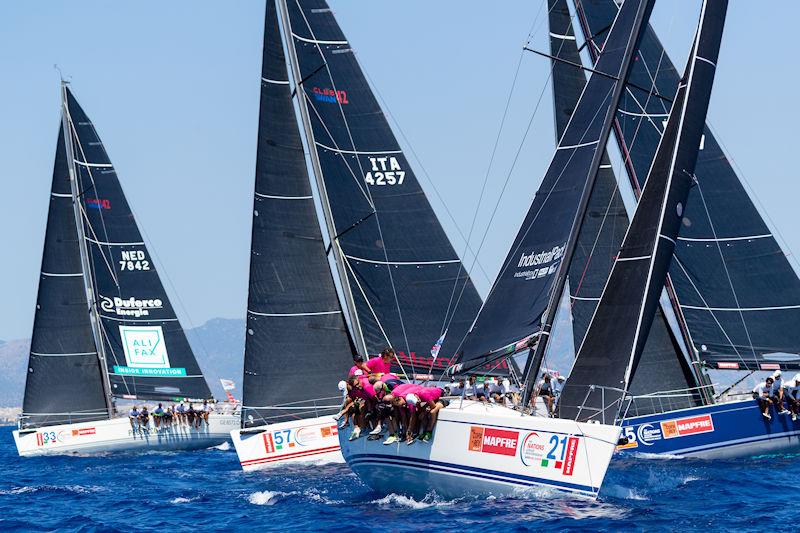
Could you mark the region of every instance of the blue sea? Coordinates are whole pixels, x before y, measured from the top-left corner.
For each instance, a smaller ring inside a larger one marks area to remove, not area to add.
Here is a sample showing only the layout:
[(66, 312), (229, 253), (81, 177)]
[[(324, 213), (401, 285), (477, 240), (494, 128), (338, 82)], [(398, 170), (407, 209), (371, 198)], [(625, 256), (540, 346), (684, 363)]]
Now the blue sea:
[(800, 456), (776, 456), (727, 461), (639, 458), (614, 461), (600, 497), (596, 502), (548, 491), (535, 491), (508, 498), (468, 498), (445, 501), (432, 494), (422, 500), (370, 492), (345, 465), (286, 467), (266, 472), (242, 473), (233, 448), (227, 444), (200, 452), (182, 453), (117, 454), (95, 457), (62, 457), (22, 459), (17, 456), (10, 428), (0, 428), (0, 530), (5, 531), (278, 531), (343, 531), (368, 530), (381, 533), (415, 531), (437, 532), (450, 531), (550, 531), (573, 530), (602, 531), (752, 531), (778, 525), (780, 529), (796, 530), (800, 472)]

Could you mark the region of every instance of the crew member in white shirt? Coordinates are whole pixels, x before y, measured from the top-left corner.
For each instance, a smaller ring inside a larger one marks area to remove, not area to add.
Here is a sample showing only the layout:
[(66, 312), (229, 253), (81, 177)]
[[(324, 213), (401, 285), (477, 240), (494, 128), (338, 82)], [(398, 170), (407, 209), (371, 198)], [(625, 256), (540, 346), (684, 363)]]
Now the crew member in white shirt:
[(771, 416), (769, 413), (769, 407), (772, 403), (771, 397), (771, 391), (774, 381), (772, 377), (768, 377), (765, 381), (758, 384), (753, 390), (753, 397), (758, 403), (762, 413), (762, 416), (768, 420), (771, 420)]

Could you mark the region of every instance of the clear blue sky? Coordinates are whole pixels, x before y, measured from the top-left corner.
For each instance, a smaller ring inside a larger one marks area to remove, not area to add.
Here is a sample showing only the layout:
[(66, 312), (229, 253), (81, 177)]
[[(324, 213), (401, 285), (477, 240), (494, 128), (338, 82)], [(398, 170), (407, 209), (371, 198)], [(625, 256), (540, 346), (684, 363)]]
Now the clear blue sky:
[[(0, 177), (3, 185), (0, 200), (0, 339), (29, 337), (32, 323), (59, 115), (58, 65), (72, 81), (73, 89), (98, 129), (162, 271), (170, 277), (191, 321), (196, 326), (213, 317), (244, 317), (245, 309), (264, 5), (262, 1), (189, 0), (118, 2), (94, 0), (4, 0), (0, 5)], [(456, 220), (449, 219), (418, 161), (415, 169), (459, 252), (464, 248), (456, 226), (468, 231), (523, 43), (545, 0), (505, 0), (501, 2), (407, 0), (402, 2), (339, 0), (330, 2), (360, 59)], [(788, 0), (761, 2), (732, 0), (709, 119), (792, 250), (800, 250), (796, 140), (798, 76), (795, 39), (800, 3)], [(479, 260), (491, 279), (500, 266), (548, 162), (554, 145), (550, 93), (548, 87)], [(522, 60), (520, 75), (473, 242), (479, 241), (524, 130), (547, 78), (548, 61), (528, 53)], [(682, 68), (697, 19), (699, 0), (660, 0), (652, 21), (673, 59)], [(539, 24), (532, 46), (546, 50), (546, 25)], [(478, 272), (474, 280), (484, 295), (491, 281)]]

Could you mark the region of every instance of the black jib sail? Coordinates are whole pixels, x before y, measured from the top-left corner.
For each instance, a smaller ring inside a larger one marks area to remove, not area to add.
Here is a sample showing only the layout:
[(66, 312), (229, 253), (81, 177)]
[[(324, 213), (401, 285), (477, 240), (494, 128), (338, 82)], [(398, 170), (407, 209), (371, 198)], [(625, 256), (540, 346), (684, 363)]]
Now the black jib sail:
[(91, 325), (79, 243), (62, 126), (59, 132), (53, 176), (39, 285), (22, 414), (24, 427), (91, 421), (109, 417), (103, 385), (104, 378), (102, 374)]
[[(676, 247), (676, 260), (669, 271), (691, 339), (700, 359), (720, 369), (747, 369), (800, 368), (800, 330), (793, 326), (800, 321), (800, 281), (790, 263), (747, 193), (710, 129), (706, 127), (696, 169), (697, 186), (692, 189)], [(653, 30), (648, 28), (640, 47), (640, 55), (631, 72), (630, 81), (641, 87), (655, 85), (657, 94), (652, 96), (631, 86), (622, 101), (615, 130), (621, 145), (628, 154), (628, 170), (636, 187), (641, 187), (661, 136), (664, 120), (677, 86), (678, 74)], [(581, 0), (577, 6), (584, 34), (593, 38), (591, 49), (595, 53), (606, 37), (606, 29), (618, 10), (613, 0)]]
[(715, 74), (728, 0), (707, 0), (704, 4), (696, 38), (684, 76), (681, 81), (660, 143), (635, 213), (614, 266), (559, 403), (561, 417), (580, 420), (614, 421), (621, 407), (620, 402), (636, 369), (655, 314), (671, 262), (689, 191), (694, 182), (694, 172)]
[(329, 266), (315, 208), (301, 139), (292, 102), (292, 94), (282, 44), (275, 1), (267, 0), (266, 7), (251, 252), (246, 343), (244, 360), (243, 421), (245, 427), (331, 413), (331, 409), (317, 409), (318, 406), (338, 404), (340, 396), (334, 376), (343, 375), (352, 363), (353, 351)]
[[(446, 369), (452, 362), (451, 357), (481, 306), (480, 298), (430, 205), (332, 11), (324, 0), (285, 0), (284, 24), (294, 76), (301, 87), (299, 103), (332, 242), (332, 252), (343, 277), (350, 322), (358, 350), (373, 354), (391, 344), (407, 373)], [(432, 346), (444, 335), (439, 358), (433, 363), (430, 353)]]
[[(574, 345), (580, 347), (624, 237), (629, 221), (616, 179), (608, 157), (604, 156), (587, 204), (568, 274)], [(566, 0), (548, 0), (551, 55), (555, 58), (552, 62), (552, 77), (556, 134), (560, 138), (577, 103), (586, 81), (568, 7)], [(642, 355), (638, 372), (630, 387), (632, 393), (648, 393), (654, 390), (677, 390), (697, 387), (697, 383), (690, 371), (686, 358), (673, 335), (661, 307), (659, 307)], [(695, 402), (689, 397), (672, 397), (671, 401), (674, 408), (690, 407)]]
[[(652, 6), (652, 1), (628, 0), (623, 6), (616, 20), (607, 44), (585, 88), (558, 144), (553, 158), (484, 306), (466, 340), (463, 350), (463, 360), (466, 367), (470, 360), (480, 360), (489, 354), (515, 351), (524, 347), (532, 336), (538, 333), (549, 335), (559, 298), (567, 273), (562, 264), (570, 261), (580, 221), (601, 162), (620, 94), (641, 29), (647, 22)], [(535, 357), (529, 357), (528, 369), (539, 367), (546, 342), (539, 342)]]
[(211, 393), (168, 298), (140, 233), (113, 166), (93, 125), (70, 91), (65, 88), (67, 123), (70, 128), (67, 151), (77, 178), (79, 204), (84, 226), (96, 309), (100, 317), (101, 350), (104, 354), (112, 396), (125, 398), (164, 399), (183, 398), (203, 399), (211, 397)]

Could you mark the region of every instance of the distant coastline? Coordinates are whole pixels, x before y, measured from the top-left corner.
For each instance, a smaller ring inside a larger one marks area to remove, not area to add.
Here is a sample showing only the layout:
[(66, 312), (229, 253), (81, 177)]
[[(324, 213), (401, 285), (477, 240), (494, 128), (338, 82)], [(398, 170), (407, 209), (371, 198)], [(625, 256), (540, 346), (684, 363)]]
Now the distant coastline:
[(0, 407), (0, 426), (16, 425), (18, 416), (21, 412), (21, 407)]

